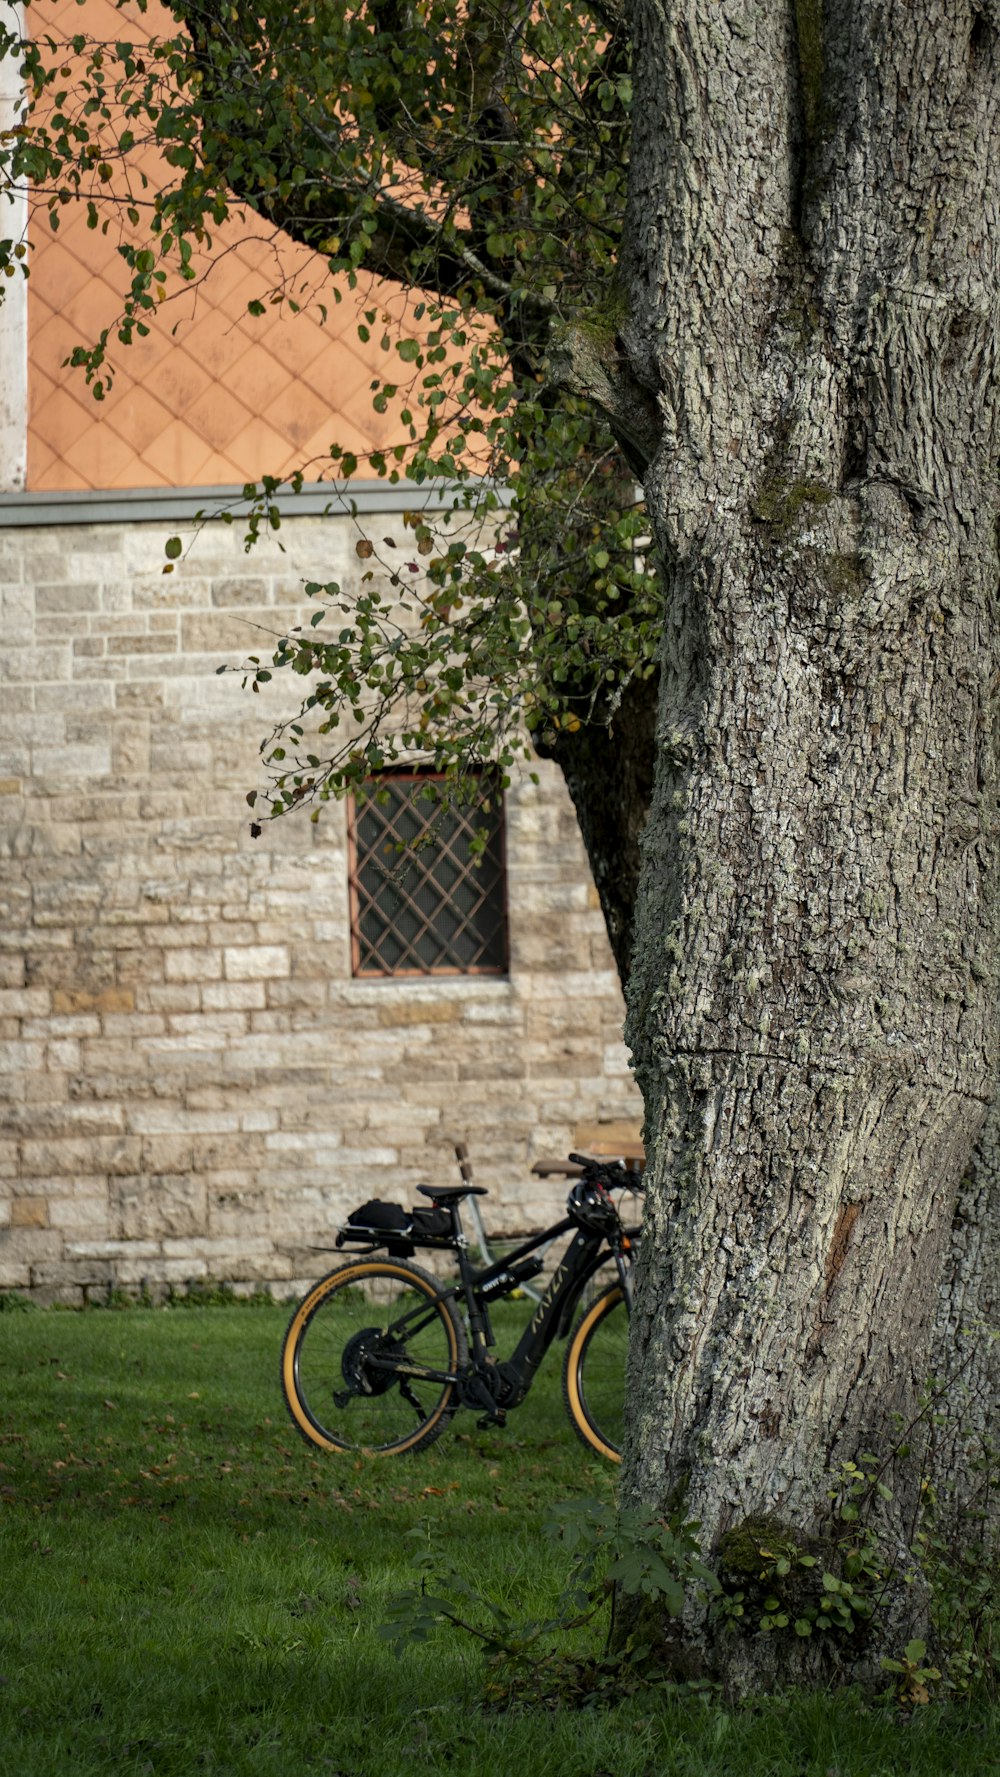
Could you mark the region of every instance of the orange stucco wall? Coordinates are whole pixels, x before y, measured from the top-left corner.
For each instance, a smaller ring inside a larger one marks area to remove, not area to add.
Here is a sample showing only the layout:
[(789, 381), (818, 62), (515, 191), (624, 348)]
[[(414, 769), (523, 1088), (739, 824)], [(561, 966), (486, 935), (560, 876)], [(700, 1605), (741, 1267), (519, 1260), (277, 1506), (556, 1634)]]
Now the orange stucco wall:
[[(154, 488), (238, 483), (305, 467), (309, 479), (319, 479), (332, 442), (358, 454), (399, 441), (392, 411), (381, 417), (372, 410), (370, 384), (387, 363), (376, 347), (357, 340), (359, 309), (399, 303), (397, 295), (377, 284), (335, 303), (324, 264), (252, 215), (217, 230), (211, 255), (197, 262), (198, 282), (172, 285), (148, 337), (125, 348), (113, 340), (109, 352), (115, 383), (103, 402), (96, 402), (81, 372), (63, 364), (76, 344), (92, 344), (102, 329), (115, 323), (130, 276), (116, 246), (139, 235), (114, 211), (107, 234), (88, 229), (84, 202), (62, 206), (56, 233), (38, 208), (33, 219), (29, 311), (29, 490)], [(146, 14), (102, 0), (35, 0), (29, 15), (34, 34), (64, 37), (83, 30), (100, 37), (134, 37), (171, 29), (170, 17), (152, 0)], [(248, 300), (266, 295), (280, 275), (299, 300), (310, 290), (314, 300), (295, 315), (271, 305), (259, 320), (246, 313)], [(158, 177), (151, 151), (143, 163), (148, 177)], [(326, 303), (324, 324), (316, 300)]]

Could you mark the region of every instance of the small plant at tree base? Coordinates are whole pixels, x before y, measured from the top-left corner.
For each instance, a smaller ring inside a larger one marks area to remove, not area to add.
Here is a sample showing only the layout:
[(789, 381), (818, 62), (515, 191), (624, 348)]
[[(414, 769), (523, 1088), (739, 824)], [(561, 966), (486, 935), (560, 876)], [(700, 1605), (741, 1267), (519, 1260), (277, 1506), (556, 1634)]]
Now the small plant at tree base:
[(915, 1554), (931, 1592), (931, 1632), (935, 1658), (942, 1667), (941, 1688), (962, 1696), (981, 1689), (994, 1699), (1000, 1687), (1000, 1623), (996, 1606), (997, 1589), (996, 1560), (984, 1546), (981, 1528), (989, 1507), (990, 1494), (1000, 1481), (1000, 1451), (987, 1446), (972, 1466), (982, 1478), (976, 1509), (966, 1513), (961, 1540), (941, 1529), (941, 1516), (936, 1489), (925, 1481), (922, 1490), (920, 1519), (915, 1540)]
[(822, 1538), (802, 1539), (771, 1518), (751, 1519), (724, 1537), (719, 1558), (724, 1580), (716, 1608), (734, 1622), (756, 1613), (759, 1630), (766, 1632), (789, 1630), (802, 1639), (825, 1631), (859, 1637), (872, 1619), (893, 1571), (863, 1510), (876, 1498), (889, 1501), (892, 1492), (880, 1479), (881, 1468), (877, 1457), (867, 1452), (856, 1461), (843, 1462), (829, 1491), (836, 1521), (847, 1528)]
[(883, 1670), (897, 1676), (891, 1694), (901, 1707), (908, 1708), (930, 1701), (930, 1687), (942, 1679), (940, 1668), (924, 1664), (927, 1650), (925, 1642), (915, 1637), (907, 1645), (900, 1659), (883, 1657), (880, 1662)]
[(588, 1498), (555, 1506), (542, 1525), (547, 1538), (561, 1542), (572, 1554), (570, 1575), (550, 1617), (525, 1620), (483, 1593), (454, 1568), (442, 1569), (438, 1550), (427, 1547), (415, 1563), (424, 1575), (420, 1588), (400, 1594), (380, 1632), (399, 1655), (446, 1625), (478, 1641), (488, 1661), (487, 1701), (496, 1705), (558, 1696), (561, 1702), (594, 1702), (662, 1679), (661, 1671), (650, 1672), (646, 1648), (629, 1643), (623, 1652), (579, 1656), (565, 1650), (565, 1638), (589, 1625), (610, 1608), (615, 1591), (655, 1603), (675, 1618), (693, 1587), (713, 1595), (719, 1583), (700, 1557), (696, 1524), (674, 1513), (666, 1521), (627, 1511), (617, 1513), (612, 1502)]

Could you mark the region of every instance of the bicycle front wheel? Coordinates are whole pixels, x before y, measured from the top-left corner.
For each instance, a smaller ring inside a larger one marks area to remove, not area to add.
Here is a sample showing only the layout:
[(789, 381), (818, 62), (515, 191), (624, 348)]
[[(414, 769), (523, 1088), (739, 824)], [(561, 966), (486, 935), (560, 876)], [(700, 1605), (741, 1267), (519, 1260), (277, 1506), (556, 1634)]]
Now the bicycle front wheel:
[(629, 1319), (627, 1306), (620, 1284), (615, 1283), (601, 1293), (578, 1321), (567, 1347), (563, 1372), (563, 1394), (568, 1415), (579, 1438), (590, 1450), (613, 1462), (620, 1462), (624, 1425), (625, 1373)]
[(382, 1258), (352, 1260), (319, 1281), (295, 1310), (285, 1336), (281, 1366), (282, 1388), (292, 1418), (299, 1432), (317, 1448), (373, 1455), (401, 1454), (424, 1448), (440, 1435), (459, 1403), (453, 1379), (467, 1363), (466, 1335), (450, 1300), (442, 1296), (434, 1279), (415, 1265)]

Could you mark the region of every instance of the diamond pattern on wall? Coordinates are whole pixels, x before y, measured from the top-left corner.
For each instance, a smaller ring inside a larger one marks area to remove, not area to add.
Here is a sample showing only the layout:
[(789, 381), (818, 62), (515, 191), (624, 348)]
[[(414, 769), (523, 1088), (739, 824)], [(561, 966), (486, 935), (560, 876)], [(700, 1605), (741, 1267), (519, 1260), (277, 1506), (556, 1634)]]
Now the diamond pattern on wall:
[[(362, 346), (355, 331), (362, 307), (400, 307), (399, 292), (378, 282), (335, 303), (323, 261), (261, 225), (249, 211), (244, 225), (232, 220), (216, 233), (212, 260), (193, 261), (200, 278), (194, 286), (177, 283), (147, 338), (126, 347), (110, 341), (108, 356), (117, 374), (106, 399), (96, 403), (82, 374), (63, 363), (76, 344), (90, 344), (118, 315), (129, 272), (116, 250), (118, 235), (114, 224), (106, 236), (87, 228), (84, 204), (62, 207), (58, 232), (52, 233), (43, 214), (33, 222), (29, 308), (29, 406), (28, 485), (31, 490), (101, 489), (232, 484), (305, 469), (308, 480), (323, 474), (332, 442), (359, 454), (396, 443), (403, 436), (393, 410), (378, 416), (371, 407), (370, 382), (387, 368), (377, 345)], [(105, 0), (36, 0), (30, 13), (35, 36), (86, 31), (112, 38), (123, 35), (122, 14)], [(315, 307), (292, 316), (271, 305), (258, 320), (245, 313), (248, 300), (266, 295), (274, 280), (277, 245), (285, 275), (318, 291), (328, 307), (326, 324)], [(124, 7), (129, 35), (155, 34), (175, 28), (169, 16), (151, 0), (147, 13)], [(156, 176), (151, 156), (144, 169)]]

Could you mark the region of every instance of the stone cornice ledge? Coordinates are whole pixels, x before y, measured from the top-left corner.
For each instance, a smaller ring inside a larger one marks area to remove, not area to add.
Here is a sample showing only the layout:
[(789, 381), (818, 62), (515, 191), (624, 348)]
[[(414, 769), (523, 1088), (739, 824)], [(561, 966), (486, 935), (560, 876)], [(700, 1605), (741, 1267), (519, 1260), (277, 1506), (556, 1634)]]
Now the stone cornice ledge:
[[(242, 486), (209, 486), (183, 489), (87, 490), (0, 493), (0, 527), (194, 521), (199, 513), (203, 522), (228, 512), (238, 519), (246, 516), (250, 510)], [(439, 480), (420, 484), (403, 480), (393, 485), (384, 481), (320, 482), (306, 484), (297, 493), (283, 488), (274, 500), (283, 517), (314, 516), (350, 516), (352, 504), (358, 514), (412, 510), (450, 510), (478, 487), (487, 490), (488, 482), (456, 484)], [(507, 488), (492, 488), (501, 506), (511, 503)]]

